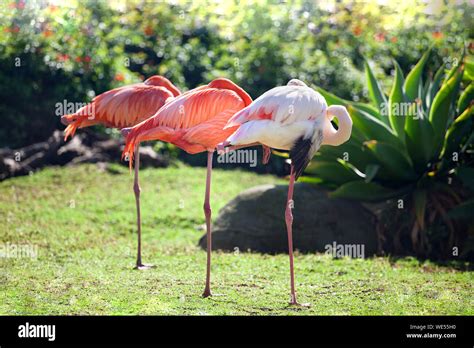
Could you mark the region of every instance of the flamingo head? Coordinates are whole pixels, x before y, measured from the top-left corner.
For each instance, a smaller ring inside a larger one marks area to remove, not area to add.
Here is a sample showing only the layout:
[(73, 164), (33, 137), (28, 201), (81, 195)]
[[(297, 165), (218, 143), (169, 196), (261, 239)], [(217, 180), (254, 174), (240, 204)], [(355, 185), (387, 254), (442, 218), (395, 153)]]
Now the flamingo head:
[(61, 123), (66, 126), (67, 126), (77, 121), (78, 117), (76, 115), (72, 114), (68, 115), (65, 115), (61, 116)]

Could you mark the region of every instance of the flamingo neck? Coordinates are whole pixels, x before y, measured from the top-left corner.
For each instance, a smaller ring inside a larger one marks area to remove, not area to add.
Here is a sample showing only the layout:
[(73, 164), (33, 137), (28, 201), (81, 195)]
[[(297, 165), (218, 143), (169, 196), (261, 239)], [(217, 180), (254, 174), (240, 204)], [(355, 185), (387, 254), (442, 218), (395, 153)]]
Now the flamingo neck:
[[(322, 144), (325, 145), (338, 146), (348, 141), (351, 135), (352, 127), (352, 121), (345, 107), (340, 105), (332, 105), (327, 108), (326, 114), (323, 132), (323, 140)], [(338, 120), (338, 129), (336, 130), (332, 125), (331, 121), (335, 116)]]

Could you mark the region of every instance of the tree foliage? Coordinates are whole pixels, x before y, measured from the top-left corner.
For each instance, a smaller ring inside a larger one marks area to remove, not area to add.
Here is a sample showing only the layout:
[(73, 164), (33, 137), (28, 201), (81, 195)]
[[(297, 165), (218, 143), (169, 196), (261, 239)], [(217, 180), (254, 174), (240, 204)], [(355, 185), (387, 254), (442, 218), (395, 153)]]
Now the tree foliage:
[(374, 71), (384, 90), (389, 87), (385, 75), (391, 73), (392, 65), (388, 57), (395, 57), (403, 71), (408, 71), (418, 58), (433, 42), (438, 42), (433, 54), (432, 64), (450, 63), (462, 42), (472, 37), (472, 12), (466, 2), (453, 5), (431, 5), (421, 1), (402, 1), (381, 5), (377, 2), (337, 1), (315, 2), (311, 0), (298, 0), (287, 2), (257, 0), (253, 1), (138, 1), (66, 1), (61, 3), (35, 0), (5, 0), (0, 8), (0, 114), (2, 121), (0, 128), (0, 146), (19, 146), (46, 138), (59, 124), (55, 105), (66, 100), (72, 102), (86, 102), (96, 95), (114, 87), (142, 80), (153, 74), (165, 75), (183, 89), (189, 89), (219, 76), (231, 78), (241, 85), (254, 97), (277, 85), (296, 77), (352, 100), (367, 100), (369, 96), (364, 87), (363, 56), (375, 62)]

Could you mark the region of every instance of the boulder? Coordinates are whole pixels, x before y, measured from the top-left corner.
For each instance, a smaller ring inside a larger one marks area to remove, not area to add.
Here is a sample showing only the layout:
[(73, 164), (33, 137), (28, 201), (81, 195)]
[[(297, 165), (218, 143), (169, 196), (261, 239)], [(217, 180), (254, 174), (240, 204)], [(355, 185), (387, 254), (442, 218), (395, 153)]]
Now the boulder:
[[(312, 185), (298, 182), (295, 186), (293, 217), (293, 236), (294, 248), (302, 252), (324, 252), (328, 250), (327, 245), (364, 245), (364, 257), (375, 253), (377, 249), (377, 241), (375, 225), (375, 218), (372, 213), (357, 202), (340, 199), (330, 199), (325, 191)], [(213, 249), (227, 250), (231, 251), (237, 248), (242, 251), (249, 250), (266, 253), (288, 253), (288, 244), (285, 220), (284, 216), (288, 185), (264, 185), (255, 187), (243, 192), (224, 206), (215, 220), (212, 229)], [(205, 234), (199, 242), (200, 247), (205, 248), (207, 239)]]
[(99, 163), (110, 162), (111, 160), (109, 156), (103, 153), (99, 152), (92, 151), (88, 151), (84, 154), (76, 157), (71, 160), (67, 165), (74, 165), (88, 163)]
[[(58, 130), (53, 133), (46, 141), (34, 144), (18, 149), (0, 149), (0, 180), (15, 176), (26, 175), (48, 165), (72, 165), (86, 163), (92, 163), (117, 162), (127, 166), (129, 165), (125, 161), (121, 161), (121, 156), (124, 145), (123, 139), (110, 138), (102, 134), (97, 134), (89, 129), (80, 130), (82, 131), (75, 135), (72, 139), (65, 143), (63, 139), (63, 132)], [(165, 167), (169, 165), (169, 158), (153, 150), (151, 146), (142, 146), (140, 148), (140, 167)]]
[(93, 144), (93, 148), (97, 151), (119, 160), (121, 159), (122, 150), (124, 145), (122, 140), (116, 139), (106, 139), (108, 140), (98, 141)]
[(13, 151), (12, 157), (17, 156), (22, 159), (31, 157), (32, 156), (40, 152), (45, 152), (47, 151), (49, 147), (48, 142), (41, 142), (39, 143), (34, 144), (24, 147), (24, 148)]
[(51, 163), (56, 156), (56, 153), (62, 141), (62, 136), (60, 131), (55, 131), (47, 141), (34, 144), (18, 149), (0, 149), (0, 180), (15, 176), (26, 175), (35, 170)]
[(12, 176), (19, 172), (21, 168), (18, 162), (11, 158), (5, 157), (4, 157), (0, 155), (0, 181)]
[(47, 151), (42, 151), (33, 154), (24, 160), (20, 163), (21, 167), (20, 175), (25, 175), (32, 171), (33, 171), (38, 168), (41, 168), (48, 164), (49, 157)]
[(169, 165), (169, 161), (166, 157), (161, 154), (160, 154), (153, 150), (154, 149), (150, 146), (140, 146), (140, 167), (144, 168), (147, 167), (166, 167)]
[(47, 141), (48, 147), (47, 151), (49, 156), (56, 156), (58, 150), (64, 143), (64, 136), (62, 131), (57, 130), (56, 129)]
[(78, 157), (87, 156), (91, 156), (91, 149), (84, 145), (82, 140), (82, 136), (78, 135), (75, 136), (68, 142), (57, 151), (57, 156), (55, 160), (55, 164), (63, 165), (68, 163)]

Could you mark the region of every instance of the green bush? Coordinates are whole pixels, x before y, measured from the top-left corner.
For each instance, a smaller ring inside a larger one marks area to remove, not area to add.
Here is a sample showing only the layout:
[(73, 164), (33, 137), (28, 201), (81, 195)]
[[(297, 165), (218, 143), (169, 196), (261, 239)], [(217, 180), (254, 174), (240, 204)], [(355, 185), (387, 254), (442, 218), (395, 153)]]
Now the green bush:
[[(429, 4), (419, 1), (404, 1), (382, 5), (372, 2), (336, 1), (331, 6), (308, 0), (298, 0), (290, 3), (237, 1), (199, 1), (153, 2), (133, 0), (124, 2), (104, 1), (81, 1), (55, 6), (39, 0), (13, 0), (0, 8), (0, 80), (0, 146), (15, 147), (46, 139), (53, 129), (60, 127), (55, 106), (65, 100), (76, 103), (90, 101), (93, 96), (120, 85), (137, 82), (153, 74), (163, 74), (183, 89), (193, 88), (218, 76), (229, 77), (241, 85), (255, 98), (267, 90), (296, 77), (330, 90), (347, 99), (366, 101), (368, 97), (363, 85), (363, 55), (377, 62), (376, 75), (384, 88), (388, 80), (385, 75), (391, 68), (389, 56), (395, 57), (404, 70), (408, 70), (420, 54), (436, 40), (441, 44), (432, 57), (435, 67), (452, 57), (457, 44), (472, 37), (472, 10), (467, 4), (440, 4), (437, 11), (428, 11)], [(17, 58), (21, 58), (21, 66), (14, 66)]]
[(97, 93), (110, 89), (119, 84), (116, 78), (115, 60), (118, 55), (113, 53), (112, 42), (105, 40), (103, 32), (92, 29), (94, 25), (110, 17), (112, 11), (100, 3), (95, 3), (93, 11), (81, 6), (74, 10), (74, 20), (71, 20), (71, 11), (50, 6), (41, 8), (36, 2), (19, 2), (14, 3), (9, 13), (2, 13), (0, 24), (0, 43), (0, 75), (1, 85), (0, 90), (2, 126), (0, 128), (0, 146), (18, 147), (46, 139), (54, 129), (60, 128), (58, 105), (66, 103), (79, 103), (88, 101)]
[(321, 89), (329, 104), (341, 104), (347, 107), (353, 121), (353, 131), (350, 140), (340, 147), (323, 146), (314, 161), (308, 166), (304, 180), (321, 184), (334, 190), (329, 196), (369, 201), (382, 201), (391, 200), (386, 209), (384, 230), (386, 234), (379, 237), (391, 244), (395, 252), (410, 250), (421, 256), (447, 257), (452, 254), (455, 247), (463, 248), (458, 252), (464, 256), (473, 251), (467, 245), (473, 241), (472, 210), (474, 206), (474, 171), (472, 159), (474, 134), (474, 77), (474, 61), (463, 54), (458, 64), (448, 70), (443, 66), (434, 74), (426, 69), (430, 56), (430, 49), (405, 77), (397, 62), (393, 61), (395, 73), (390, 93), (386, 95), (374, 75), (368, 63), (365, 64), (370, 103), (349, 102)]

